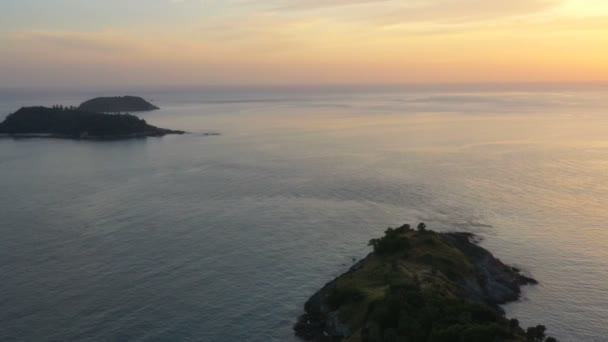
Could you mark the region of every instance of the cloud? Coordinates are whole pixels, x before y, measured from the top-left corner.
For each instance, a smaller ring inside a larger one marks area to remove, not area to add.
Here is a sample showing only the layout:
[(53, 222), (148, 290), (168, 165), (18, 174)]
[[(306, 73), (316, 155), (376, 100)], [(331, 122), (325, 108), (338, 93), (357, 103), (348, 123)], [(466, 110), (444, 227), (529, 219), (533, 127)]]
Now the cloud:
[(479, 20), (486, 20), (495, 18), (508, 17), (519, 15), (527, 15), (534, 14), (548, 10), (557, 6), (561, 3), (561, 0), (511, 0), (507, 1), (497, 0), (434, 0), (432, 1), (426, 1), (417, 5), (409, 5), (401, 6), (398, 11), (393, 12), (391, 17), (402, 20), (411, 21), (437, 21), (452, 20), (456, 21)]
[[(72, 78), (99, 82), (219, 82), (233, 83), (366, 82), (382, 82), (515, 80), (533, 76), (543, 80), (607, 78), (606, 17), (573, 16), (573, 9), (589, 11), (582, 3), (596, 0), (579, 0), (581, 5), (564, 8), (559, 0), (337, 0), (184, 0), (172, 5), (173, 0), (155, 0), (154, 4), (167, 13), (167, 21), (145, 16), (145, 21), (108, 22), (84, 28), (80, 26), (46, 25), (47, 29), (34, 30), (27, 26), (0, 33), (0, 46), (6, 46), (5, 53), (0, 54), (0, 68), (11, 71), (13, 80), (25, 79), (23, 75), (30, 75), (32, 84), (42, 74), (51, 83), (69, 73)], [(0, 77), (0, 82), (8, 82), (12, 78)]]
[(377, 5), (382, 3), (386, 3), (393, 2), (390, 0), (336, 0), (332, 1), (320, 0), (287, 0), (283, 1), (280, 1), (276, 8), (280, 10), (307, 10), (325, 8), (339, 7), (357, 5), (371, 5), (369, 4)]
[(507, 1), (497, 0), (420, 0), (414, 1), (392, 0), (339, 0), (335, 1), (315, 0), (280, 0), (274, 10), (281, 12), (298, 12), (315, 11), (314, 15), (327, 15), (339, 20), (355, 20), (389, 24), (418, 22), (475, 21), (534, 14), (549, 10), (562, 4), (565, 0), (511, 0)]
[(118, 33), (106, 32), (85, 33), (64, 31), (36, 30), (31, 31), (19, 32), (11, 36), (12, 40), (21, 43), (41, 45), (52, 48), (97, 52), (101, 53), (127, 49), (130, 46), (122, 39)]

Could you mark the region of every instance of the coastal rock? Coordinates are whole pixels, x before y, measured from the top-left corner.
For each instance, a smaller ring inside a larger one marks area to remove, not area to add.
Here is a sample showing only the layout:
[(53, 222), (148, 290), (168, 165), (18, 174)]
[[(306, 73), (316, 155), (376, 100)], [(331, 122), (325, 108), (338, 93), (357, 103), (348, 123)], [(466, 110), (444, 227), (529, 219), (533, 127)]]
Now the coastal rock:
[(519, 269), (506, 265), (492, 255), (490, 252), (473, 242), (473, 235), (469, 233), (445, 233), (440, 235), (447, 243), (461, 251), (470, 261), (474, 266), (477, 271), (477, 275), (476, 279), (470, 278), (465, 278), (461, 282), (464, 297), (471, 300), (481, 302), (498, 308), (499, 305), (518, 300), (521, 294), (521, 286), (538, 283), (536, 280), (522, 275)]
[[(340, 321), (339, 312), (332, 310), (328, 303), (328, 298), (337, 285), (337, 278), (328, 283), (320, 290), (315, 293), (305, 304), (305, 313), (298, 320), (294, 327), (297, 336), (310, 341), (340, 341), (343, 337), (352, 335), (352, 331), (349, 326)], [(364, 258), (352, 266), (343, 276), (351, 274), (362, 268), (366, 258)]]

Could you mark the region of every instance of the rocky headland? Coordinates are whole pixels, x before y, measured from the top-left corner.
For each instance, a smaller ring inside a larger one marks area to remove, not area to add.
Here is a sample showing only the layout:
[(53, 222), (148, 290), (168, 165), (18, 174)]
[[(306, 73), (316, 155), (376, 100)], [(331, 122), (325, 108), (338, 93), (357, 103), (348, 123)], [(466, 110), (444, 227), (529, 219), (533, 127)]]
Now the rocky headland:
[(389, 228), (384, 237), (369, 241), (374, 251), (350, 268), (346, 273), (328, 283), (305, 303), (305, 312), (294, 326), (295, 334), (305, 340), (316, 341), (373, 342), (500, 342), (553, 342), (554, 338), (545, 336), (545, 327), (541, 325), (523, 330), (516, 319), (507, 319), (499, 305), (520, 299), (521, 286), (538, 283), (533, 279), (523, 275), (517, 268), (506, 265), (473, 241), (474, 235), (467, 233), (439, 233), (427, 230), (423, 223), (415, 231), (408, 224), (395, 229)]

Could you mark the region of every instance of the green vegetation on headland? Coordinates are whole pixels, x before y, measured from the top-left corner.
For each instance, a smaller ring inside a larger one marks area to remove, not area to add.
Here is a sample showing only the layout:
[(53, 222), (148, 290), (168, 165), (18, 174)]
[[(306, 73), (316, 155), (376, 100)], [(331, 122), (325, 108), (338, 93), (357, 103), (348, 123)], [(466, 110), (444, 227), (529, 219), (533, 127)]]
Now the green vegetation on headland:
[(516, 268), (505, 265), (485, 250), (470, 240), (474, 237), (467, 233), (439, 233), (427, 230), (423, 223), (415, 231), (408, 224), (396, 229), (388, 228), (384, 237), (369, 241), (374, 251), (344, 274), (327, 284), (305, 303), (305, 312), (294, 327), (297, 335), (305, 340), (357, 342), (554, 342), (554, 338), (545, 336), (545, 327), (541, 325), (523, 330), (516, 319), (506, 319), (499, 305), (519, 299), (522, 285), (537, 283), (533, 279), (523, 276)]
[(13, 137), (43, 137), (77, 139), (124, 139), (141, 137), (162, 136), (169, 134), (181, 134), (185, 132), (160, 128), (147, 124), (145, 120), (129, 114), (106, 114), (89, 112), (70, 107), (54, 106), (53, 108), (41, 107), (25, 107), (10, 115), (0, 124), (0, 134)]
[(77, 109), (91, 112), (108, 113), (135, 112), (140, 111), (150, 111), (159, 109), (159, 108), (140, 97), (132, 96), (121, 96), (117, 97), (99, 97), (83, 102)]

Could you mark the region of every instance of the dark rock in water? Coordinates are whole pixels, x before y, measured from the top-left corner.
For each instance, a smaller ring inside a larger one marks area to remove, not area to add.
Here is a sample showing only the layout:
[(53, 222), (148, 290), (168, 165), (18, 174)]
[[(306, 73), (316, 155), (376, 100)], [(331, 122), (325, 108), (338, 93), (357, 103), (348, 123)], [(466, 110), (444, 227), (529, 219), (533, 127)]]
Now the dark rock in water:
[(99, 97), (86, 101), (79, 106), (78, 109), (86, 111), (105, 113), (136, 112), (141, 111), (150, 111), (159, 109), (159, 108), (140, 97), (130, 96), (123, 96), (119, 97)]
[(72, 108), (55, 107), (51, 108), (41, 107), (24, 107), (7, 117), (0, 125), (0, 136), (22, 138), (41, 138), (94, 139), (123, 139), (145, 137), (163, 136), (169, 134), (183, 134), (186, 132), (160, 128), (147, 124), (145, 120), (129, 114), (106, 114), (90, 112)]
[(296, 335), (305, 340), (320, 341), (368, 342), (375, 341), (455, 341), (526, 342), (526, 332), (511, 320), (506, 319), (499, 305), (519, 299), (522, 285), (537, 284), (535, 280), (521, 275), (519, 270), (504, 264), (490, 253), (472, 241), (473, 235), (465, 233), (438, 233), (424, 229), (415, 232), (408, 224), (396, 229), (389, 228), (384, 237), (369, 241), (374, 251), (358, 262), (344, 274), (328, 283), (305, 302), (305, 312), (293, 327)]

